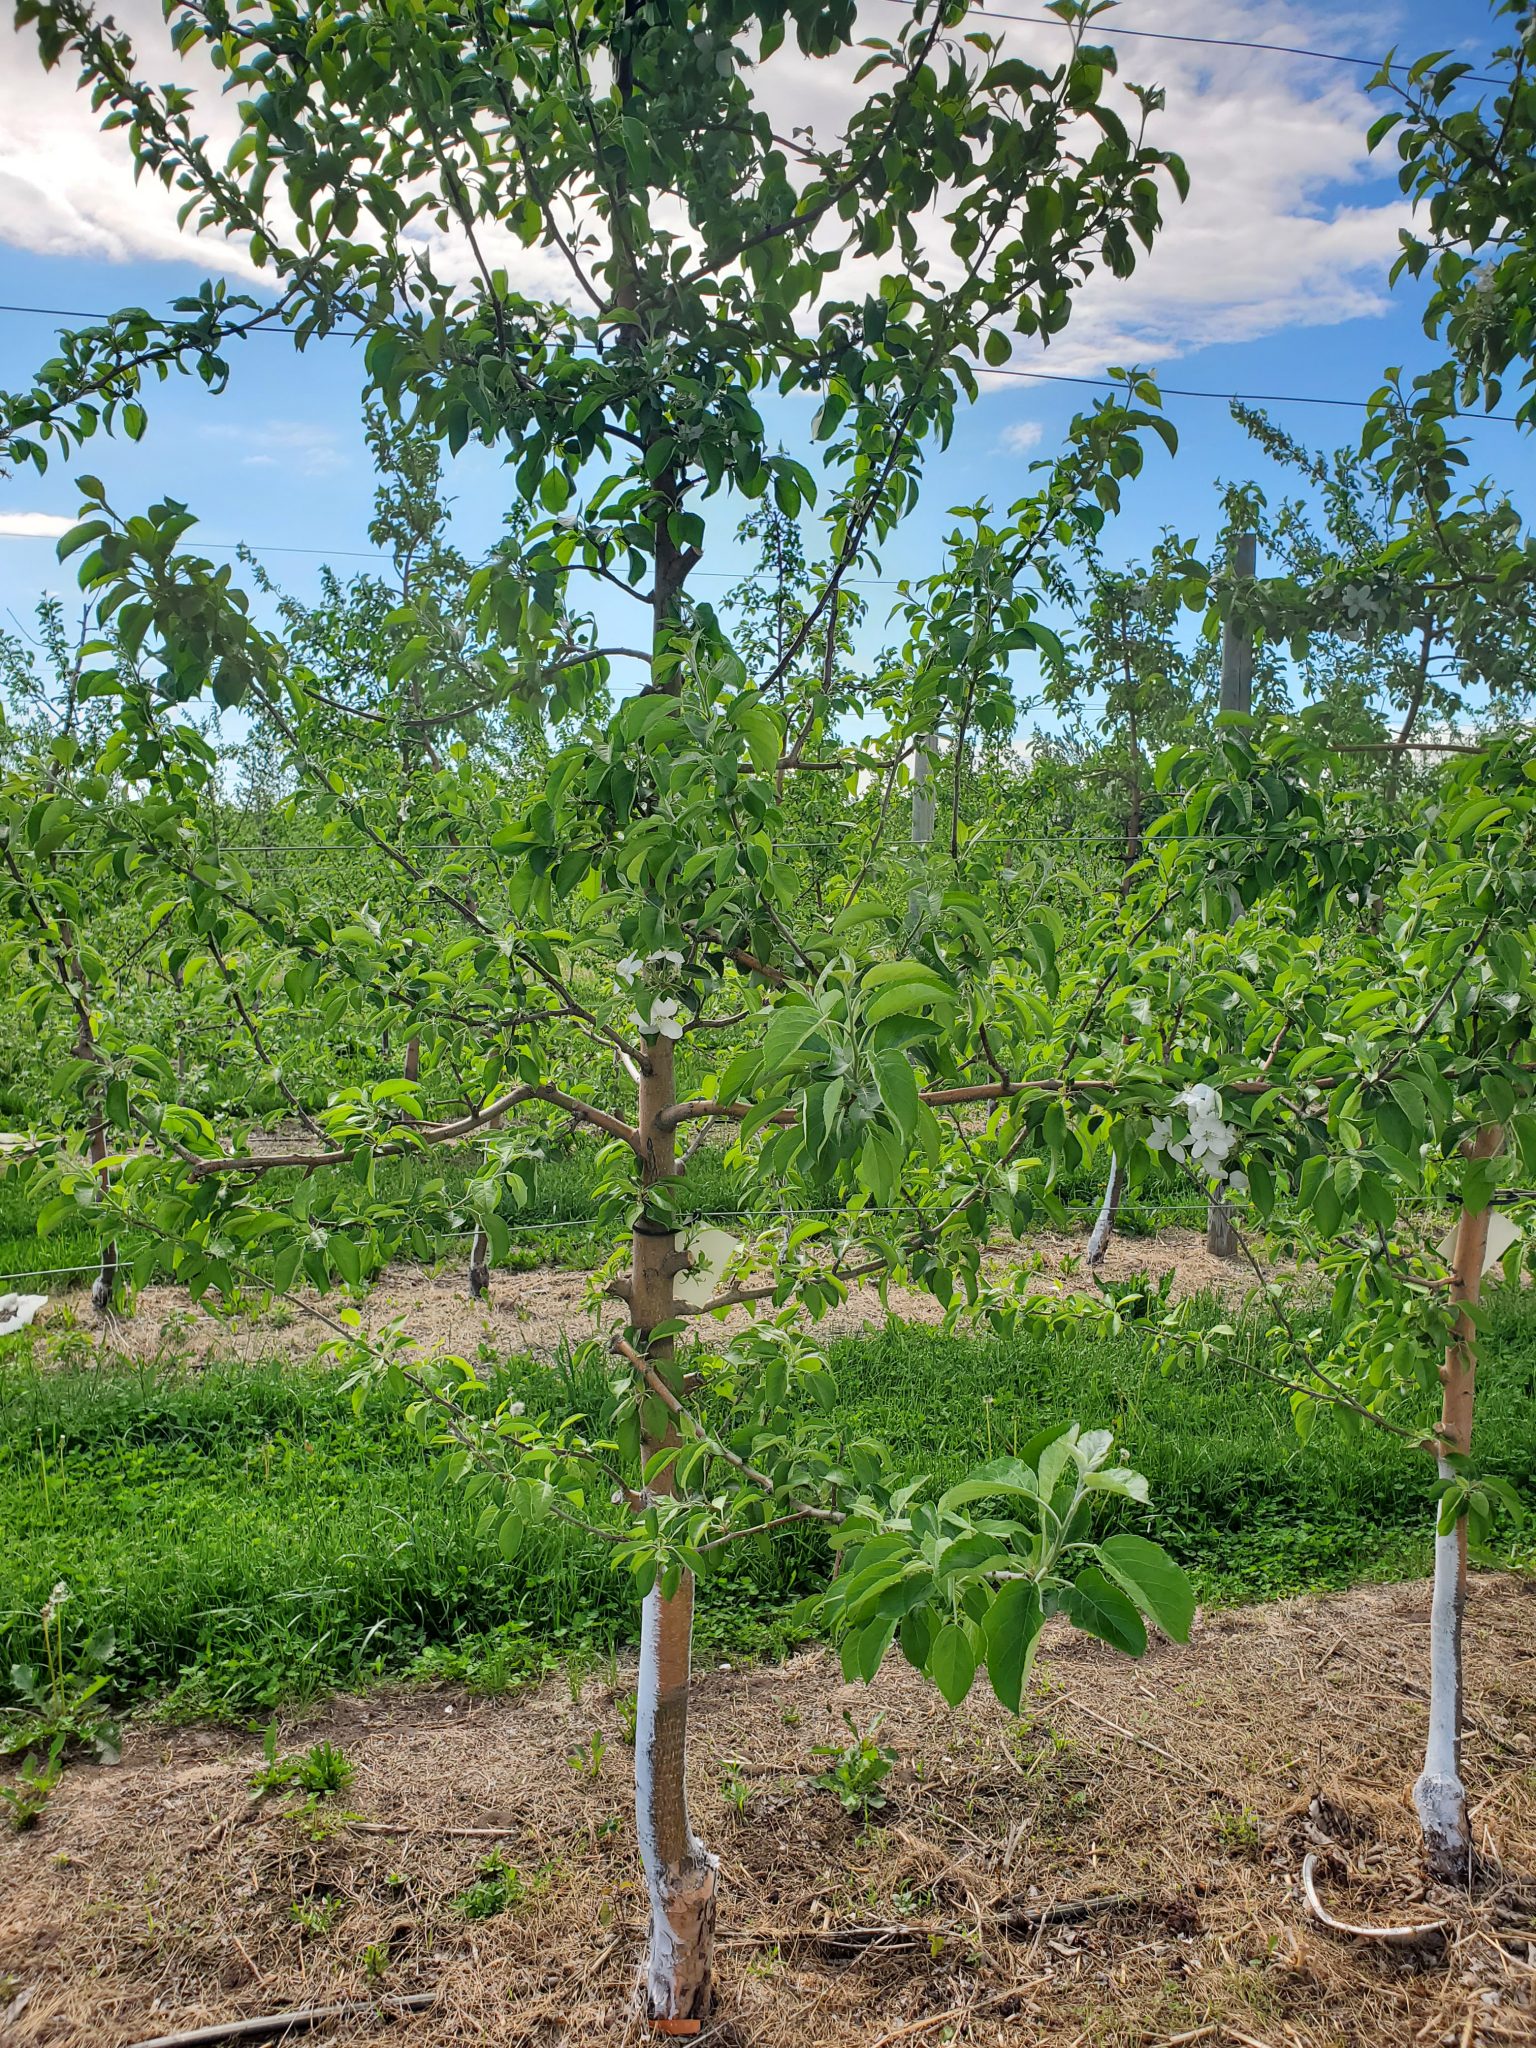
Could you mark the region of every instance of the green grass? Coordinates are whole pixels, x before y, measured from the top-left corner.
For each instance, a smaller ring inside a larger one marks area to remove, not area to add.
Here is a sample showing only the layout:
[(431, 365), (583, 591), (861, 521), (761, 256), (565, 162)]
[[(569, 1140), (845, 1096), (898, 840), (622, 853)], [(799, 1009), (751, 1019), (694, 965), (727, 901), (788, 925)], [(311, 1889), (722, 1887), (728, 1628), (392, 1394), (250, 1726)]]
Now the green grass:
[[(39, 1654), (38, 1609), (60, 1576), (75, 1590), (65, 1615), (76, 1641), (105, 1624), (119, 1640), (113, 1679), (122, 1696), (168, 1695), (175, 1711), (249, 1712), (285, 1699), (413, 1670), (499, 1687), (571, 1655), (595, 1656), (633, 1637), (636, 1617), (630, 1586), (591, 1545), (539, 1531), (511, 1566), (477, 1545), (455, 1498), (431, 1490), (423, 1452), (395, 1414), (375, 1407), (356, 1417), (333, 1370), (219, 1367), (169, 1378), (126, 1367), (35, 1371), (24, 1339), (0, 1343), (0, 1672)], [(1135, 1337), (975, 1342), (899, 1325), (877, 1338), (836, 1343), (832, 1357), (853, 1426), (881, 1435), (940, 1482), (1056, 1417), (1114, 1424), (1153, 1483), (1156, 1531), (1191, 1567), (1206, 1599), (1228, 1601), (1414, 1573), (1428, 1563), (1432, 1479), (1420, 1460), (1372, 1433), (1353, 1440), (1333, 1430), (1303, 1452), (1278, 1395), (1187, 1374), (1164, 1379)], [(702, 1590), (702, 1654), (772, 1653), (787, 1642), (787, 1609), (824, 1563), (815, 1537), (798, 1538), (740, 1560)], [(1485, 1342), (1479, 1432), (1494, 1466), (1526, 1489), (1536, 1477), (1536, 1308), (1506, 1299)], [(572, 1412), (596, 1397), (598, 1386), (522, 1361), (495, 1375), (531, 1404)]]
[(14, 1170), (0, 1176), (0, 1291), (51, 1292), (87, 1283), (89, 1273), (69, 1274), (54, 1278), (54, 1268), (94, 1267), (98, 1257), (95, 1235), (87, 1223), (64, 1226), (42, 1239), (35, 1230), (35, 1205), (27, 1194), (22, 1175)]
[[(533, 1168), (527, 1200), (520, 1206), (506, 1196), (500, 1208), (512, 1234), (512, 1249), (503, 1267), (515, 1270), (538, 1264), (590, 1269), (613, 1251), (614, 1233), (594, 1228), (593, 1173), (589, 1150), (578, 1146)], [(43, 1239), (35, 1231), (36, 1207), (22, 1173), (0, 1174), (0, 1288), (59, 1293), (86, 1285), (100, 1257), (96, 1237), (87, 1222), (61, 1224)], [(379, 1196), (415, 1210), (417, 1190), (428, 1181), (441, 1181), (443, 1190), (426, 1205), (425, 1224), (430, 1259), (467, 1264), (470, 1229), (458, 1206), (476, 1161), (467, 1153), (437, 1155), (429, 1161), (381, 1161), (376, 1172)], [(1159, 1175), (1131, 1193), (1121, 1211), (1120, 1234), (1127, 1238), (1143, 1237), (1169, 1225), (1200, 1225), (1201, 1206), (1183, 1183)], [(703, 1149), (688, 1165), (682, 1218), (741, 1215), (743, 1195), (740, 1179), (728, 1170), (720, 1150)], [(1102, 1196), (1101, 1175), (1079, 1171), (1063, 1180), (1056, 1192), (1074, 1220), (1085, 1232)], [(274, 1203), (298, 1184), (298, 1173), (271, 1175), (266, 1187)], [(320, 1210), (329, 1188), (346, 1177), (329, 1171), (309, 1176)], [(119, 1246), (125, 1262), (140, 1248), (141, 1241), (129, 1233)], [(759, 1213), (771, 1218), (776, 1205), (760, 1202)]]
[[(594, 1230), (593, 1172), (589, 1154), (579, 1150), (538, 1164), (524, 1205), (504, 1197), (501, 1210), (512, 1232), (512, 1252), (505, 1265), (514, 1269), (536, 1264), (591, 1267), (613, 1249), (613, 1235)], [(0, 1293), (12, 1287), (60, 1293), (86, 1284), (100, 1257), (95, 1233), (83, 1217), (79, 1225), (66, 1222), (41, 1239), (35, 1229), (36, 1204), (20, 1171), (0, 1175)], [(442, 1181), (442, 1191), (426, 1207), (426, 1226), (431, 1258), (467, 1263), (470, 1228), (465, 1218), (454, 1214), (476, 1161), (466, 1153), (436, 1156), (429, 1162), (383, 1161), (377, 1170), (380, 1197), (413, 1204), (416, 1188), (429, 1181)], [(687, 1216), (741, 1208), (739, 1181), (726, 1171), (720, 1153), (703, 1152), (689, 1165)], [(266, 1185), (274, 1202), (298, 1184), (298, 1173), (273, 1174)], [(310, 1176), (319, 1201), (343, 1176), (328, 1171)], [(130, 1258), (142, 1242), (130, 1233), (121, 1241), (123, 1259)]]

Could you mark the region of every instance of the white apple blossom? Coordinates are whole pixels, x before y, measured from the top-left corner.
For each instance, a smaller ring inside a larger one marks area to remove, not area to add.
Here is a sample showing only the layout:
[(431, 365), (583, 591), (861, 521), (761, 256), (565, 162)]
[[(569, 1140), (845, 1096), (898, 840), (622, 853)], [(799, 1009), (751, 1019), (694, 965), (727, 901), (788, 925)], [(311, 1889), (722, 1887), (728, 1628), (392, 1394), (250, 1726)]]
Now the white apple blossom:
[(1225, 1120), (1223, 1103), (1218, 1089), (1207, 1083), (1192, 1084), (1174, 1098), (1172, 1109), (1185, 1111), (1188, 1129), (1179, 1128), (1173, 1115), (1155, 1116), (1146, 1142), (1150, 1150), (1164, 1152), (1177, 1165), (1188, 1163), (1208, 1181), (1226, 1185), (1235, 1192), (1246, 1193), (1249, 1186), (1245, 1174), (1228, 1171), (1228, 1164), (1238, 1144), (1238, 1131)]
[(680, 1039), (685, 1029), (679, 1002), (675, 998), (659, 997), (653, 1000), (649, 1019), (643, 1018), (637, 1010), (631, 1013), (635, 1026), (643, 1035), (673, 1040)]

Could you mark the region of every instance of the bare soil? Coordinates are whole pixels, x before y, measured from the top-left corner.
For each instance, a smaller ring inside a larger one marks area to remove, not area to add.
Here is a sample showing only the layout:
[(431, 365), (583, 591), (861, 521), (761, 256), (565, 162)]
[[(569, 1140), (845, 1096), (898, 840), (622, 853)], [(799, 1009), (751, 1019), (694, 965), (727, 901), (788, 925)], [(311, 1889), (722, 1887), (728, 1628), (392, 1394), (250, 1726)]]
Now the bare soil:
[[(700, 1673), (691, 1764), (696, 1821), (721, 1857), (718, 2013), (702, 2038), (734, 2048), (879, 2048), (951, 2041), (1033, 2048), (1399, 2048), (1536, 2041), (1536, 1586), (1492, 1575), (1475, 1581), (1468, 1625), (1472, 1712), (1466, 1754), (1481, 1869), (1472, 1896), (1425, 1893), (1406, 1799), (1423, 1735), (1427, 1586), (1380, 1588), (1211, 1616), (1186, 1649), (1160, 1643), (1139, 1666), (1053, 1628), (1023, 1723), (978, 1693), (954, 1714), (893, 1655), (871, 1688), (849, 1687), (820, 1650), (780, 1667)], [(506, 2044), (593, 2048), (647, 2038), (633, 2001), (645, 1919), (631, 1820), (623, 1668), (577, 1689), (561, 1679), (495, 1701), (419, 1689), (337, 1701), (282, 1728), (285, 1751), (328, 1738), (358, 1767), (351, 1789), (305, 1815), (290, 1795), (251, 1796), (259, 1737), (222, 1728), (132, 1727), (121, 1766), (72, 1768), (33, 1832), (0, 1841), (0, 2036), (5, 2048), (119, 2048), (179, 2029), (321, 2003), (432, 1993), (429, 2011), (347, 2016), (311, 2036), (329, 2043)], [(888, 1807), (861, 1824), (814, 1784), (816, 1744), (846, 1741), (845, 1709), (897, 1753)], [(1311, 1849), (1332, 1911), (1376, 1924), (1448, 1920), (1443, 1936), (1399, 1950), (1331, 1935), (1306, 1916), (1297, 1872)], [(464, 1909), (479, 1866), (497, 1846), (520, 1874), (521, 1901), (479, 1919)], [(594, 1776), (571, 1765), (597, 1731), (607, 1745)], [(739, 1814), (723, 1790), (731, 1779), (747, 1793)], [(503, 1829), (500, 1843), (455, 1831)]]
[[(464, 1272), (395, 1267), (386, 1271), (358, 1307), (369, 1337), (401, 1317), (419, 1349), (473, 1357), (482, 1342), (501, 1355), (521, 1350), (545, 1355), (620, 1325), (622, 1308), (596, 1291), (590, 1274), (548, 1268), (494, 1274), (491, 1298), (471, 1301)], [(152, 1286), (139, 1294), (132, 1317), (98, 1323), (88, 1309), (83, 1314), (94, 1341), (105, 1350), (140, 1359), (172, 1356), (195, 1365), (214, 1356), (247, 1360), (308, 1358), (329, 1333), (300, 1307), (233, 1321), (195, 1303), (175, 1286)], [(1110, 1282), (1148, 1273), (1155, 1281), (1171, 1271), (1175, 1297), (1210, 1290), (1240, 1297), (1257, 1283), (1248, 1264), (1214, 1259), (1199, 1232), (1171, 1228), (1149, 1238), (1112, 1240), (1100, 1271)], [(883, 1302), (876, 1286), (860, 1284), (817, 1325), (829, 1337), (882, 1328), (889, 1318), (933, 1325), (942, 1319), (932, 1295), (892, 1286)], [(987, 1262), (995, 1278), (1026, 1266), (1032, 1291), (1083, 1287), (1081, 1238), (1049, 1234), (1031, 1239), (1027, 1250), (994, 1255)], [(738, 1309), (708, 1326), (729, 1333), (745, 1325), (750, 1312)], [(339, 1300), (300, 1295), (294, 1298), (335, 1312)], [(46, 1310), (38, 1328), (49, 1326)]]

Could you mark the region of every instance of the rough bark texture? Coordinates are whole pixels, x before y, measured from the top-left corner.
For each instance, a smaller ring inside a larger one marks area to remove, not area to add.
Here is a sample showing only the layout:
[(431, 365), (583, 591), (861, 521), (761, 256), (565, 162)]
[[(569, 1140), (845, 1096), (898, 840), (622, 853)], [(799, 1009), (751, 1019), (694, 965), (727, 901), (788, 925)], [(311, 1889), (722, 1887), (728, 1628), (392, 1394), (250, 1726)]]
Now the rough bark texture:
[[(1467, 1594), (1467, 1521), (1463, 1515), (1450, 1532), (1436, 1537), (1431, 1620), (1431, 1671), (1429, 1729), (1423, 1770), (1413, 1788), (1414, 1805), (1424, 1834), (1426, 1859), (1431, 1875), (1445, 1882), (1466, 1882), (1472, 1843), (1461, 1766), (1464, 1711), (1463, 1626)], [(1474, 1408), (1476, 1356), (1474, 1327), (1464, 1308), (1477, 1305), (1488, 1236), (1489, 1209), (1461, 1210), (1455, 1244), (1450, 1300), (1460, 1308), (1441, 1369), (1442, 1392), (1441, 1437), (1447, 1450), (1464, 1454), (1470, 1450)], [(1503, 1133), (1490, 1125), (1465, 1149), (1470, 1159), (1486, 1159), (1498, 1151)], [(1440, 1477), (1450, 1479), (1454, 1471), (1442, 1456)]]
[(1211, 1256), (1229, 1260), (1238, 1257), (1239, 1246), (1232, 1212), (1226, 1203), (1216, 1196), (1211, 1196), (1208, 1206), (1206, 1249)]
[[(711, 2003), (717, 1861), (694, 1835), (688, 1813), (686, 1775), (693, 1583), (686, 1572), (673, 1596), (664, 1599), (659, 1585), (648, 1594), (643, 1607), (636, 1723), (636, 1803), (638, 1840), (651, 1904), (651, 1932), (646, 1984), (648, 2011), (654, 2021), (704, 2020)], [(649, 1230), (642, 1219), (633, 1236), (630, 1312), (639, 1343), (654, 1366), (671, 1361), (671, 1339), (648, 1342), (649, 1332), (671, 1319), (675, 1311), (674, 1279), (682, 1264), (670, 1231)], [(657, 1121), (675, 1102), (673, 1046), (659, 1038), (649, 1045), (649, 1070), (640, 1081), (638, 1123), (642, 1146), (642, 1186), (673, 1177), (676, 1171), (675, 1134)], [(671, 1428), (661, 1435), (645, 1438), (646, 1460), (673, 1439)], [(661, 1475), (652, 1491), (668, 1489), (670, 1475)]]

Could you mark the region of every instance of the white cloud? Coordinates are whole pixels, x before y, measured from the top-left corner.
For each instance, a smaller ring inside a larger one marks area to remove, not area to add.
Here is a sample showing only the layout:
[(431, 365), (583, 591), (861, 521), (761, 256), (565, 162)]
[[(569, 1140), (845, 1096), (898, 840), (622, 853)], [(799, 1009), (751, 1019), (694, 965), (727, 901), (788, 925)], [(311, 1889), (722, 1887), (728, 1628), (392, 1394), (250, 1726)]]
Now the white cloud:
[[(1166, 232), (1129, 282), (1097, 274), (1080, 294), (1071, 323), (1043, 358), (1054, 371), (1091, 373), (1110, 363), (1160, 364), (1211, 343), (1234, 343), (1382, 312), (1404, 202), (1383, 187), (1363, 145), (1372, 109), (1360, 72), (1296, 57), (1126, 38), (1118, 43), (1122, 76), (1164, 86), (1169, 106), (1155, 121), (1154, 138), (1187, 158), (1193, 186), (1187, 206), (1168, 193)], [(176, 198), (151, 178), (135, 184), (122, 135), (105, 134), (67, 69), (43, 74), (32, 35), (0, 29), (0, 240), (48, 255), (114, 260), (179, 259), (247, 281), (260, 276), (240, 242), (178, 230)], [(1095, 27), (1111, 43), (1117, 27), (1372, 51), (1391, 40), (1380, 12), (1303, 0), (1134, 0)], [(796, 53), (792, 41), (755, 76), (756, 91), (777, 125), (833, 134), (859, 99), (857, 52), (816, 64)], [(197, 90), (197, 121), (217, 159), (235, 136), (238, 116), (204, 59), (185, 65), (173, 55), (157, 0), (118, 0), (117, 18), (134, 39), (148, 75), (183, 79)], [(487, 257), (531, 293), (566, 293), (574, 287), (556, 251), (525, 251), (514, 238), (493, 230), (483, 240)], [(423, 220), (412, 231), (442, 276), (468, 283), (475, 268), (464, 239)], [(1063, 29), (995, 20), (1005, 52), (1054, 64), (1065, 46)], [(891, 0), (864, 0), (865, 31), (889, 33)], [(861, 290), (864, 265), (846, 267), (840, 284)], [(299, 462), (328, 460), (312, 449), (287, 453)], [(245, 460), (282, 460), (276, 447)]]
[(73, 518), (39, 512), (0, 512), (0, 538), (56, 538), (67, 532), (78, 522)]
[[(35, 32), (7, 30), (0, 41), (0, 241), (38, 254), (122, 262), (142, 259), (191, 261), (206, 271), (251, 279), (259, 275), (241, 243), (179, 229), (176, 219), (180, 198), (150, 176), (136, 183), (124, 134), (102, 132), (87, 96), (77, 91), (69, 58), (47, 73), (40, 64)], [(183, 65), (174, 57), (157, 0), (125, 0), (113, 10), (152, 78), (185, 78), (199, 86), (199, 118), (217, 159), (235, 138), (238, 118), (234, 106), (223, 100), (212, 67)]]
[(275, 419), (250, 422), (208, 421), (200, 428), (204, 439), (225, 443), (238, 451), (242, 466), (279, 469), (295, 476), (312, 478), (333, 474), (347, 466), (350, 458), (343, 436), (336, 430), (305, 421)]
[(1027, 454), (1040, 445), (1044, 432), (1043, 425), (1039, 421), (1026, 420), (1012, 423), (1003, 428), (1001, 442), (1004, 449), (1014, 454)]

